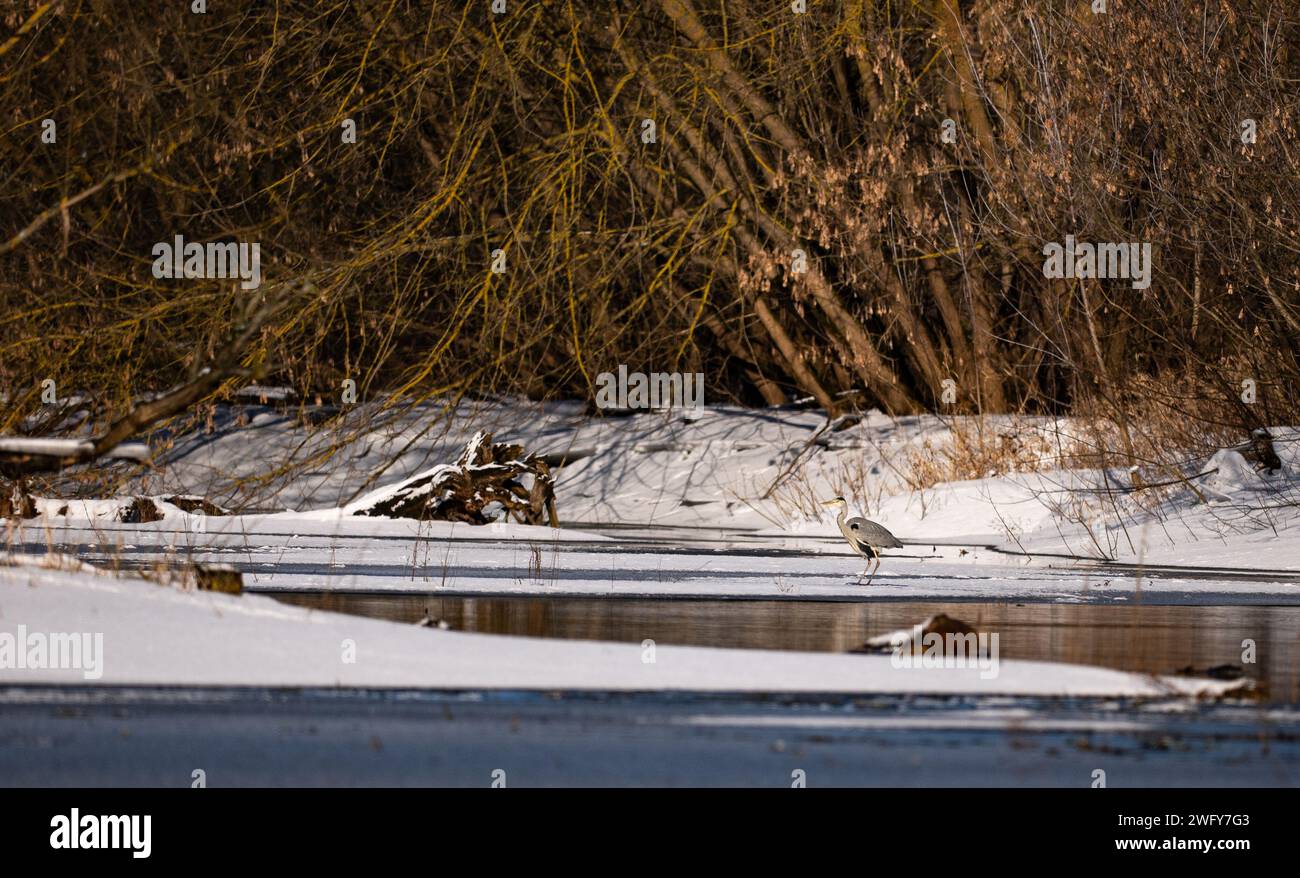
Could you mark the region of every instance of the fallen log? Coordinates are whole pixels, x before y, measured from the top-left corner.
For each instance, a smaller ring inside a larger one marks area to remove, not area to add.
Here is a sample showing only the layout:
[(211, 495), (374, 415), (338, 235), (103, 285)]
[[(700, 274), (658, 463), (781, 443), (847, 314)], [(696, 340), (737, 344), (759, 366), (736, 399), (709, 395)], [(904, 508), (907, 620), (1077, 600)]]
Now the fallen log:
[[(488, 524), (493, 520), (483, 512), (491, 503), (499, 503), (518, 523), (558, 527), (552, 477), (549, 466), (539, 457), (528, 453), (519, 445), (492, 442), (491, 434), (479, 431), (468, 443), (455, 463), (441, 465), (413, 476), (396, 485), (371, 493), (350, 507), (353, 515), (462, 522), (477, 525)], [(531, 477), (531, 484), (525, 488), (524, 477)]]

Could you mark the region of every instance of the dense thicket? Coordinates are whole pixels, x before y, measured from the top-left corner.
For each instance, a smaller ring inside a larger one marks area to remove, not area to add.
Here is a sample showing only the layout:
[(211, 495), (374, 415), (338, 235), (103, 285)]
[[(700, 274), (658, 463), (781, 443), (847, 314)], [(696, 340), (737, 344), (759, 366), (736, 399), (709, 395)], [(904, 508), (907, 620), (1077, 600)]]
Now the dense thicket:
[[(802, 15), (789, 0), (509, 1), (494, 15), (491, 0), (209, 2), (203, 15), (186, 2), (10, 1), (0, 13), (0, 380), (7, 395), (0, 432), (12, 432), (38, 407), (42, 380), (93, 396), (97, 421), (121, 414), (134, 394), (175, 386), (231, 352), (232, 336), (252, 336), (235, 352), (249, 375), (336, 397), (345, 378), (404, 400), (464, 392), (592, 397), (596, 373), (617, 368), (703, 371), (710, 394), (760, 404), (808, 394), (829, 408), (868, 403), (898, 413), (944, 407), (944, 379), (957, 397), (951, 411), (1063, 411), (1082, 404), (1120, 413), (1144, 399), (1182, 408), (1187, 398), (1217, 398), (1216, 414), (1251, 424), (1294, 417), (1300, 317), (1300, 142), (1297, 138), (1300, 13), (1293, 0), (1111, 0), (1104, 15), (1082, 0), (809, 1)], [(264, 282), (253, 292), (221, 279), (155, 279), (151, 247), (180, 233), (192, 241), (260, 241)], [(1126, 280), (1047, 279), (1042, 247), (1070, 235), (1087, 242), (1150, 242), (1156, 264), (1147, 290)], [(1258, 402), (1241, 403), (1243, 379), (1256, 381)], [(55, 120), (56, 142), (42, 142), (44, 119)], [(494, 250), (505, 252), (505, 273), (492, 272)]]

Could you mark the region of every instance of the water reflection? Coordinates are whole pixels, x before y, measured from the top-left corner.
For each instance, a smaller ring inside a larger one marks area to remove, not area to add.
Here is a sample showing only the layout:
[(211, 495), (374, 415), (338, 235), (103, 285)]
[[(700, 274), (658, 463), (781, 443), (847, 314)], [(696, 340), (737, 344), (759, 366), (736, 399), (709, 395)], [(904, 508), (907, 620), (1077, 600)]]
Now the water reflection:
[[(1266, 682), (1269, 701), (1300, 703), (1300, 607), (1108, 606), (1089, 604), (935, 603), (841, 603), (837, 602), (448, 597), (405, 594), (276, 593), (272, 596), (294, 605), (409, 623), (428, 617), (445, 620), (453, 630), (526, 636), (634, 642), (650, 638), (661, 644), (842, 652), (859, 645), (866, 637), (911, 625), (938, 611), (999, 636), (1001, 657), (1094, 664), (1126, 670), (1166, 674), (1191, 666), (1199, 669), (1224, 664), (1241, 665), (1247, 676)], [(1256, 664), (1243, 663), (1244, 640), (1254, 640)]]

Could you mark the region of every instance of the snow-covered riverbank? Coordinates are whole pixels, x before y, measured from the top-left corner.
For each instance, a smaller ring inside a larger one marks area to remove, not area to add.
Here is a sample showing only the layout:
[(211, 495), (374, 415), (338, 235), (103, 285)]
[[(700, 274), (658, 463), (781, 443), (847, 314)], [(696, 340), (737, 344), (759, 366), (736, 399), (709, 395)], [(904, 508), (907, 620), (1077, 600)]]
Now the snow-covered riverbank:
[(207, 518), (202, 533), (188, 529), (196, 519), (177, 510), (161, 521), (133, 525), (105, 520), (39, 528), (28, 524), (13, 548), (42, 555), (51, 545), (109, 567), (198, 562), (231, 564), (242, 570), (249, 589), (420, 592), (449, 595), (526, 595), (606, 597), (690, 597), (825, 600), (1006, 600), (1040, 602), (1207, 604), (1300, 604), (1300, 573), (1233, 573), (1231, 566), (1192, 570), (1105, 566), (1052, 556), (1026, 557), (982, 548), (918, 543), (888, 551), (879, 573), (868, 583), (859, 577), (864, 565), (838, 537), (805, 535), (784, 538), (697, 529), (660, 534), (558, 530), (509, 524), (482, 527), (295, 513)]
[[(1273, 428), (1281, 472), (1258, 473), (1234, 450), (1189, 457), (1179, 471), (1157, 468), (1162, 487), (1134, 492), (1127, 472), (1071, 468), (1067, 449), (1082, 427), (1064, 419), (989, 417), (976, 422), (930, 416), (892, 418), (873, 412), (845, 430), (829, 431), (818, 412), (713, 407), (698, 413), (655, 413), (613, 418), (590, 417), (576, 403), (464, 402), (451, 417), (434, 405), (377, 424), (375, 410), (360, 405), (330, 429), (311, 429), (291, 413), (263, 407), (218, 410), (212, 433), (182, 433), (128, 489), (138, 495), (190, 494), (231, 507), (294, 511), (292, 516), (219, 525), (217, 529), (300, 534), (408, 533), (434, 539), (450, 530), (439, 525), (360, 525), (338, 522), (340, 507), (455, 457), (479, 429), (543, 455), (553, 464), (557, 508), (568, 539), (583, 539), (577, 532), (613, 525), (671, 526), (759, 531), (775, 538), (838, 537), (832, 514), (817, 501), (843, 494), (858, 513), (880, 522), (912, 546), (940, 543), (994, 544), (1013, 551), (1112, 559), (1135, 563), (1300, 571), (1300, 431)], [(52, 500), (41, 503), (42, 519), (27, 523), (27, 540), (47, 526), (111, 526), (120, 501), (85, 505)], [(977, 429), (995, 446), (1015, 449), (984, 463), (946, 454), (955, 430)], [(171, 530), (188, 529), (193, 522), (179, 509), (161, 507)], [(545, 536), (510, 527), (510, 536), (540, 541)], [(329, 465), (303, 465), (326, 453)], [(993, 466), (987, 473), (969, 472), (975, 465)]]
[[(1235, 452), (1219, 452), (1196, 487), (1161, 489), (1158, 502), (1096, 493), (1123, 475), (1041, 466), (913, 489), (903, 467), (919, 446), (941, 440), (949, 427), (938, 418), (886, 418), (875, 413), (841, 432), (824, 432), (815, 412), (710, 409), (691, 419), (668, 414), (606, 419), (586, 417), (574, 405), (517, 403), (464, 405), (453, 422), (404, 420), (349, 435), (344, 428), (309, 434), (291, 415), (260, 408), (245, 425), (226, 417), (210, 435), (184, 435), (118, 498), (86, 501), (40, 498), (37, 517), (9, 525), (7, 549), (28, 563), (0, 570), (0, 610), (6, 630), (99, 631), (105, 635), (106, 681), (119, 683), (694, 690), (1156, 695), (1200, 686), (1108, 670), (1008, 661), (994, 681), (966, 669), (893, 669), (886, 658), (662, 646), (650, 663), (635, 646), (433, 631), (353, 617), (314, 613), (253, 595), (235, 598), (175, 591), (124, 577), (43, 569), (34, 562), (51, 549), (123, 571), (196, 562), (234, 565), (250, 591), (420, 592), (440, 596), (630, 597), (890, 601), (1233, 605), (1300, 605), (1300, 506), (1293, 505), (1297, 460), (1294, 431), (1277, 431), (1284, 470), (1273, 475), (1254, 473)], [(505, 524), (479, 526), (350, 516), (348, 502), (453, 458), (469, 435), (484, 428), (552, 459), (561, 529)], [(870, 584), (818, 499), (841, 494), (903, 538)], [(264, 514), (207, 515), (166, 502), (172, 494), (197, 495), (223, 506), (249, 504), (281, 510)], [(328, 465), (270, 479), (265, 472), (322, 449), (338, 442)], [(123, 521), (131, 496), (150, 497), (156, 521)], [(1060, 430), (1060, 422), (989, 421), (1006, 429)], [(340, 657), (344, 640), (355, 644), (356, 662)], [(1068, 506), (1051, 499), (1064, 493), (1079, 500)]]

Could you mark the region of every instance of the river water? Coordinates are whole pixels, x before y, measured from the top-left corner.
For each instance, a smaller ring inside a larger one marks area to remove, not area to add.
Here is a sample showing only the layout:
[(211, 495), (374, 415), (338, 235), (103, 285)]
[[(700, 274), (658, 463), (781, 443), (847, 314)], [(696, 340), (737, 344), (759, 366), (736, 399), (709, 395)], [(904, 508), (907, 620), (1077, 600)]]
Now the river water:
[[(1124, 670), (1162, 674), (1227, 665), (1240, 666), (1246, 676), (1259, 681), (1266, 700), (1287, 703), (1300, 702), (1300, 607), (1128, 606), (1065, 604), (893, 602), (861, 603), (785, 600), (776, 601), (603, 598), (446, 597), (441, 595), (316, 592), (272, 592), (273, 597), (294, 605), (410, 623), (427, 618), (445, 621), (452, 630), (524, 636), (634, 642), (652, 639), (656, 644), (842, 652), (858, 646), (868, 637), (910, 626), (941, 611), (982, 631), (999, 634), (1000, 657), (1091, 664)], [(1243, 640), (1255, 642), (1254, 662), (1243, 661)]]

